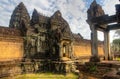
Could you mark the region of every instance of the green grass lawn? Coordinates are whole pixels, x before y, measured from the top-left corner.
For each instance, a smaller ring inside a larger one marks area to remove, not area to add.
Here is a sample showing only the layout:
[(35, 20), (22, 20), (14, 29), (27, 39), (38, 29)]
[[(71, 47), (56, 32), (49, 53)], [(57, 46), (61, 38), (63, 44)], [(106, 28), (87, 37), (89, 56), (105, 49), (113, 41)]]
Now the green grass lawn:
[(37, 74), (27, 74), (19, 75), (14, 77), (6, 78), (2, 78), (5, 79), (78, 79), (78, 75), (72, 73), (65, 75), (61, 74), (49, 73), (39, 73)]

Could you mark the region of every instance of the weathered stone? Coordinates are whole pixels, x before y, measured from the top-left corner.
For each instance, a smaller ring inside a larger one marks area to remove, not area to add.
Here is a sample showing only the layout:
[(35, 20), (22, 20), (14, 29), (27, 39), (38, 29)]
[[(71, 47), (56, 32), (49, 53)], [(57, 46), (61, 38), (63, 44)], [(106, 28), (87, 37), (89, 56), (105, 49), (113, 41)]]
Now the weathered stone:
[(31, 24), (31, 26), (37, 24), (39, 24), (39, 14), (35, 8), (32, 15)]
[(109, 72), (104, 75), (102, 79), (120, 79), (120, 76), (116, 74), (117, 72), (118, 71), (114, 68), (113, 67), (112, 71)]
[(117, 75), (120, 75), (120, 69), (117, 73)]
[(96, 0), (94, 0), (90, 6), (90, 7), (87, 12), (88, 16), (88, 19), (92, 19), (91, 18), (100, 16), (105, 14), (103, 10), (102, 11), (102, 7), (98, 4), (97, 4)]
[(105, 31), (104, 34), (104, 48), (105, 56), (105, 60), (112, 60), (110, 50), (110, 46), (109, 41), (110, 43), (109, 38), (109, 31)]
[(100, 62), (100, 57), (94, 56), (93, 55), (90, 59), (90, 62)]
[(14, 9), (13, 13), (11, 17), (9, 27), (12, 28), (16, 28), (22, 31), (22, 35), (26, 35), (26, 32), (30, 25), (30, 17), (26, 8), (22, 2), (15, 8), (15, 11)]
[[(90, 41), (83, 39), (83, 38), (80, 34), (76, 35), (71, 32), (69, 25), (64, 19), (61, 14), (60, 11), (56, 11), (53, 15), (54, 16), (49, 17), (37, 12), (35, 9), (32, 15), (32, 19), (30, 21), (30, 18), (26, 8), (23, 3), (20, 3), (15, 9), (11, 17), (9, 28), (0, 28), (0, 47), (1, 45), (0, 52), (2, 49), (2, 53), (0, 56), (1, 60), (0, 61), (11, 61), (13, 62), (15, 59), (16, 61), (20, 60), (19, 64), (18, 64), (21, 68), (23, 73), (29, 73), (41, 71), (54, 71), (54, 70), (62, 73), (63, 72), (76, 72), (76, 65), (74, 61), (72, 60), (76, 59), (77, 54), (75, 55), (73, 50), (74, 46), (78, 47), (76, 51), (79, 53), (78, 58), (81, 56), (83, 57), (83, 55), (88, 55), (88, 51), (90, 52), (90, 47), (91, 46), (86, 45), (92, 41), (88, 40)], [(6, 68), (5, 70), (4, 68), (5, 73), (8, 73)], [(77, 46), (74, 42), (78, 43), (79, 46)], [(12, 71), (10, 67), (10, 72), (13, 72), (13, 69)], [(80, 44), (83, 43), (83, 44), (81, 47), (79, 44)], [(87, 46), (89, 50), (86, 50)], [(16, 67), (12, 67), (15, 68), (17, 71), (17, 68)], [(81, 49), (83, 50), (81, 53)], [(5, 57), (5, 59), (1, 59)], [(7, 60), (7, 58), (11, 58), (9, 59)], [(21, 72), (22, 71), (18, 72), (21, 73)], [(7, 56), (6, 54), (7, 52)]]
[(117, 4), (116, 7), (116, 12), (117, 18), (117, 22), (120, 23), (120, 4)]
[(8, 36), (12, 37), (13, 36), (17, 36), (21, 37), (21, 31), (17, 29), (6, 27), (4, 27), (0, 26), (0, 36)]
[[(68, 24), (63, 18), (61, 13), (59, 12), (61, 11), (56, 11), (51, 18), (50, 24), (51, 22), (52, 26), (51, 24), (51, 30), (55, 31), (55, 35), (57, 35), (56, 38), (56, 39), (60, 39), (58, 40), (63, 39), (68, 39), (72, 40), (72, 37), (73, 39), (72, 33)], [(57, 37), (58, 36), (60, 37)]]

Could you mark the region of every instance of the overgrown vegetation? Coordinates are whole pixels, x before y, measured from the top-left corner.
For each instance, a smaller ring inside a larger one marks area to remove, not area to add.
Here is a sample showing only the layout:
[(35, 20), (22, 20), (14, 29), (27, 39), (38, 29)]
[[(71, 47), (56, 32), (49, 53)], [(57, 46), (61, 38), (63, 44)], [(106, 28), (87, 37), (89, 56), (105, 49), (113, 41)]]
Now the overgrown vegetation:
[(89, 69), (90, 72), (96, 72), (97, 70), (97, 66), (93, 65), (95, 66), (90, 66)]
[(97, 71), (97, 65), (92, 63), (87, 66), (87, 70), (92, 73)]
[(65, 75), (63, 74), (58, 74), (46, 72), (47, 73), (43, 73), (31, 74), (26, 74), (20, 75), (10, 78), (3, 78), (6, 79), (78, 79), (78, 75), (71, 73)]
[(111, 52), (113, 53), (115, 58), (116, 58), (120, 57), (120, 39), (114, 39), (111, 46)]

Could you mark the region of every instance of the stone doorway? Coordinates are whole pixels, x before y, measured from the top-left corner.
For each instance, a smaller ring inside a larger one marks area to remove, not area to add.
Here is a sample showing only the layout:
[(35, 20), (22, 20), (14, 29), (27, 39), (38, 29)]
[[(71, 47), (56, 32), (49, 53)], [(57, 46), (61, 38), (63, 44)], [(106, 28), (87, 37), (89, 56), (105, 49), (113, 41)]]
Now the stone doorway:
[(69, 57), (69, 45), (67, 44), (63, 44), (63, 57)]

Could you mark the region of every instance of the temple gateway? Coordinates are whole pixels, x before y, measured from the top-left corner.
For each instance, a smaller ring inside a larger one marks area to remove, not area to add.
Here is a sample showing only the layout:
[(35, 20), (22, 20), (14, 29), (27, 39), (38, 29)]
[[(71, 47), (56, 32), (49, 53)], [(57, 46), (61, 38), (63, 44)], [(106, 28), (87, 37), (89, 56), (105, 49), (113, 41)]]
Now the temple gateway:
[[(91, 51), (91, 40), (84, 39), (81, 35), (82, 34), (76, 34), (72, 33), (68, 23), (67, 22), (62, 16), (61, 12), (59, 10), (55, 12), (52, 16), (49, 17), (44, 15), (40, 13), (35, 9), (34, 10), (31, 19), (26, 8), (24, 4), (22, 2), (18, 5), (17, 5), (12, 14), (10, 20), (9, 27), (0, 27), (0, 72), (0, 76), (7, 75), (14, 74), (26, 73), (31, 72), (47, 71), (64, 72), (74, 72), (77, 70), (76, 66), (76, 62), (82, 62), (89, 61), (90, 57), (92, 56)], [(91, 5), (91, 9), (87, 10), (91, 14), (87, 17), (89, 18), (95, 15), (95, 16), (104, 14), (100, 5), (99, 5), (95, 2), (94, 1)], [(104, 60), (103, 42), (98, 41), (97, 44), (98, 48), (97, 53), (102, 61), (103, 58)], [(96, 9), (93, 8), (95, 7)]]

